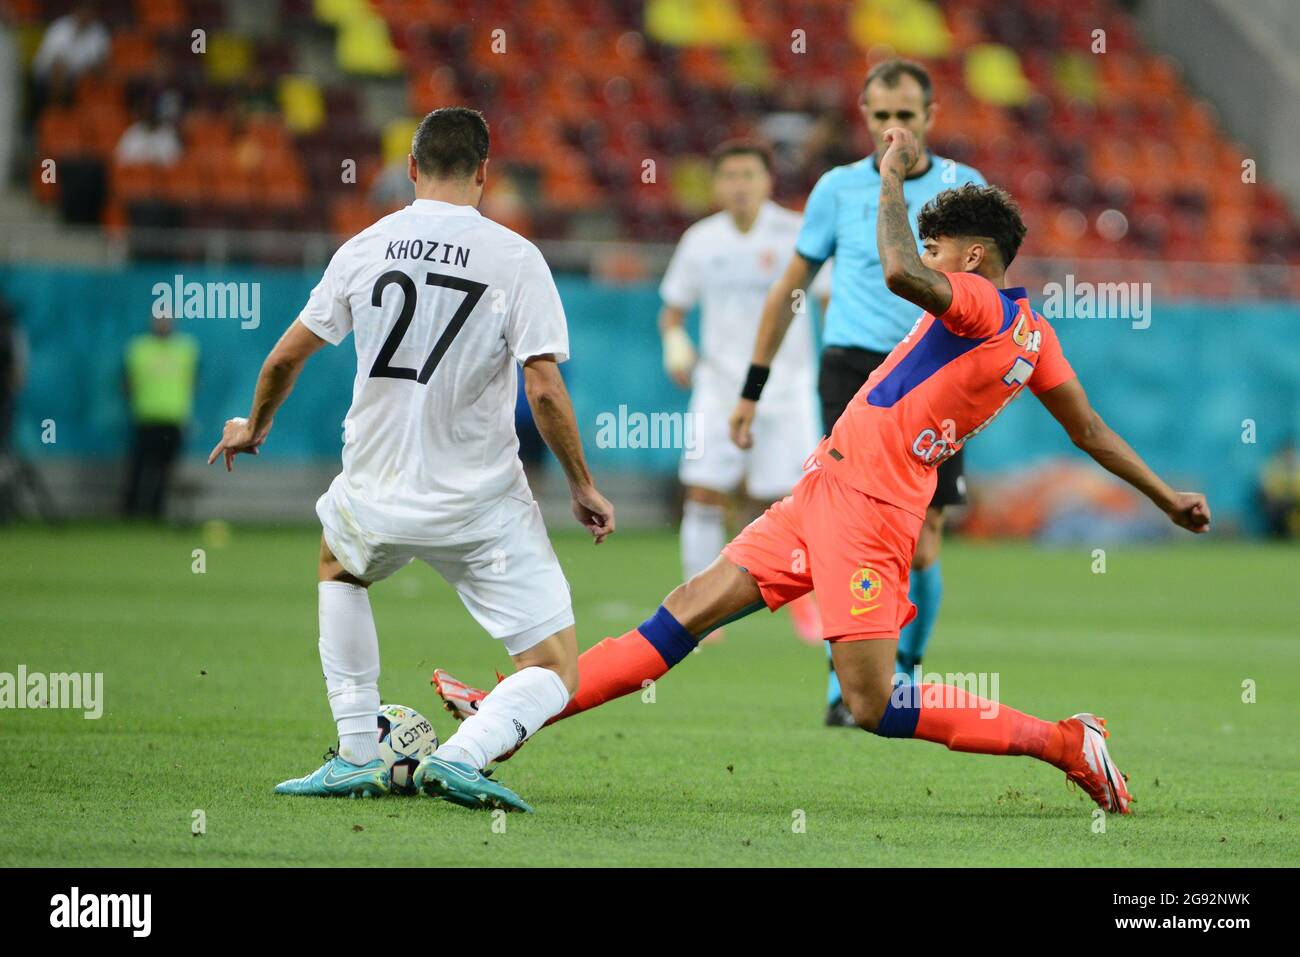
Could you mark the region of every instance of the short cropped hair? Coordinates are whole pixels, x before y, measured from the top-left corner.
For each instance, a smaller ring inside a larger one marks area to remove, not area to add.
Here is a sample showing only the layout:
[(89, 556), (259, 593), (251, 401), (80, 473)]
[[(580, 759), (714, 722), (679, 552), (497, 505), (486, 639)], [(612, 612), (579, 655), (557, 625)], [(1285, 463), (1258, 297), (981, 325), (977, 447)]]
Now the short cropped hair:
[(713, 151), (711, 155), (711, 168), (715, 173), (724, 160), (734, 156), (752, 155), (760, 160), (769, 174), (773, 173), (774, 167), (774, 161), (771, 149), (762, 141), (751, 139), (731, 139), (719, 144)]
[(931, 104), (933, 85), (928, 71), (918, 62), (901, 58), (895, 58), (878, 63), (868, 73), (862, 89), (863, 98), (871, 84), (877, 81), (892, 89), (898, 85), (903, 76), (909, 76), (916, 80), (922, 90), (924, 103), (927, 107)]
[(967, 183), (958, 187), (944, 190), (923, 206), (918, 215), (918, 232), (921, 240), (945, 237), (984, 237), (992, 239), (996, 245), (1004, 266), (1010, 265), (1018, 251), (1027, 231), (1018, 205), (1007, 191), (996, 186)]
[(490, 140), (487, 121), (481, 112), (465, 107), (443, 107), (428, 113), (421, 121), (413, 137), (411, 150), (420, 173), (428, 177), (445, 178), (461, 178), (470, 176), (488, 156)]

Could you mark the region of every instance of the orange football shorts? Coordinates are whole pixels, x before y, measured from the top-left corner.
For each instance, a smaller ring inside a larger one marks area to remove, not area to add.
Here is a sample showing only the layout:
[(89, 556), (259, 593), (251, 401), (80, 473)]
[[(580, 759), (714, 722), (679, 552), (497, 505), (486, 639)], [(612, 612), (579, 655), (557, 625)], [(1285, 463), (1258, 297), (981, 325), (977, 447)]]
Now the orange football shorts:
[(771, 506), (723, 549), (725, 557), (748, 571), (755, 580), (768, 607), (773, 610), (815, 589), (823, 623), (823, 636), (827, 641), (895, 638), (916, 613), (907, 596), (911, 561), (924, 520), (910, 512), (861, 492), (818, 466), (805, 474), (789, 496)]

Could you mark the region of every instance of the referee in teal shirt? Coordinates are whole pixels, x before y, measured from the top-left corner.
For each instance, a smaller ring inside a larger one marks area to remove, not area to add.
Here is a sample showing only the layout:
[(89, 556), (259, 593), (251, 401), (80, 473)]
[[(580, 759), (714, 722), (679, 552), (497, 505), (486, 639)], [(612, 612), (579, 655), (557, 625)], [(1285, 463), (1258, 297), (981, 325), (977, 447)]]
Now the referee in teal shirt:
[[(830, 304), (825, 323), (819, 385), (824, 430), (828, 434), (850, 400), (921, 315), (916, 306), (892, 294), (886, 286), (876, 245), (876, 217), (880, 183), (876, 153), (855, 163), (831, 169), (822, 176), (809, 196), (795, 254), (781, 279), (769, 291), (755, 345), (750, 375), (731, 421), (733, 439), (742, 447), (748, 447), (755, 407), (770, 365), (792, 319), (794, 303), (826, 260), (834, 256)], [(900, 633), (896, 670), (910, 679), (923, 656), (943, 596), (939, 559), (944, 506), (965, 503), (962, 451), (939, 466), (937, 486), (914, 554), (908, 596), (918, 610), (915, 619)], [(886, 128), (903, 126), (914, 134), (922, 150), (935, 115), (931, 79), (921, 64), (896, 58), (877, 65), (868, 73), (858, 105), (879, 152), (881, 135)], [(985, 184), (978, 171), (927, 152), (903, 186), (914, 233), (918, 210), (941, 191), (968, 183)], [(854, 725), (832, 668), (827, 688), (827, 725)]]

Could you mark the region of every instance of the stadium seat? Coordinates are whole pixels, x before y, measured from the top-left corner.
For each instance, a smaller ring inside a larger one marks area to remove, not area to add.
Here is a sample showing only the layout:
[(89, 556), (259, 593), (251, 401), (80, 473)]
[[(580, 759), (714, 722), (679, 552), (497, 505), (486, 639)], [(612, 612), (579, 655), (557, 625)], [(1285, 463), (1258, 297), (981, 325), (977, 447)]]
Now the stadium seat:
[(336, 45), (336, 58), (339, 66), (344, 72), (352, 74), (378, 76), (390, 76), (399, 73), (402, 68), (401, 57), (392, 44), (387, 23), (380, 17), (370, 12), (367, 7), (366, 12), (347, 16), (338, 26), (338, 35)]
[(867, 51), (879, 45), (888, 45), (901, 55), (926, 58), (946, 57), (952, 50), (952, 38), (942, 13), (930, 0), (855, 0), (850, 17), (850, 35), (862, 50)]
[(1013, 49), (999, 44), (980, 44), (967, 51), (965, 72), (966, 86), (973, 96), (982, 101), (999, 106), (1015, 106), (1024, 103), (1029, 97), (1031, 86), (1021, 70), (1019, 58)]
[(413, 137), (419, 122), (416, 118), (398, 118), (389, 122), (384, 128), (382, 135), (382, 148), (381, 155), (382, 161), (385, 165), (396, 162), (403, 162), (410, 152)]
[(207, 51), (203, 59), (208, 79), (217, 84), (232, 83), (241, 79), (248, 73), (253, 61), (253, 45), (248, 39), (240, 35), (224, 32), (218, 32), (209, 36), (207, 42)]

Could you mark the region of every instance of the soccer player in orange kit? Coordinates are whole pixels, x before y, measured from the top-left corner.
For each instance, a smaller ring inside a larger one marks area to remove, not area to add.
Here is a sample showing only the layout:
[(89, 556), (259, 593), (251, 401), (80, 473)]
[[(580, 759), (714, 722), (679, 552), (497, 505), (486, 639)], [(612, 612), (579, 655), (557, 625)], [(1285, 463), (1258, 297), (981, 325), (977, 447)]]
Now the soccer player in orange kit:
[[(1176, 524), (1193, 532), (1208, 532), (1211, 514), (1203, 494), (1173, 491), (1092, 409), (1048, 322), (1030, 308), (1024, 288), (1004, 289), (1005, 272), (1026, 233), (1018, 206), (998, 187), (967, 184), (940, 194), (917, 217), (925, 254), (919, 256), (906, 214), (902, 182), (919, 157), (913, 134), (898, 127), (885, 132), (877, 226), (878, 245), (889, 290), (926, 310), (915, 326), (863, 386), (833, 429), (812, 454), (813, 465), (790, 494), (742, 531), (711, 566), (674, 590), (650, 619), (622, 637), (606, 639), (579, 657), (579, 691), (555, 721), (640, 689), (683, 659), (710, 630), (764, 606), (774, 610), (814, 588), (820, 597), (825, 632), (847, 704), (859, 726), (880, 736), (929, 740), (957, 751), (1033, 756), (1062, 770), (1108, 812), (1129, 813), (1130, 796), (1124, 778), (1107, 754), (1105, 720), (1086, 712), (1052, 723), (949, 686), (892, 684), (897, 634), (915, 612), (907, 596), (910, 559), (936, 482), (936, 467), (982, 429), (1027, 385), (1076, 443), (1100, 464), (1141, 491)], [(483, 693), (439, 670), (432, 680), (454, 715), (471, 715)], [(741, 445), (752, 414), (742, 403), (757, 401), (767, 370), (752, 365), (744, 397), (731, 423)]]

